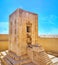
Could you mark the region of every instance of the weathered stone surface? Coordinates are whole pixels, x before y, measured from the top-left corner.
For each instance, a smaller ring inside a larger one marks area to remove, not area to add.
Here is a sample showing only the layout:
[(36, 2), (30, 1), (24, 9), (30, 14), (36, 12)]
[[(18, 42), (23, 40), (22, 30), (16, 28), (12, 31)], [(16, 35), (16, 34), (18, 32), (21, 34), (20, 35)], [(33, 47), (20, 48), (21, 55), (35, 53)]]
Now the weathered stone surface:
[(3, 58), (3, 62), (7, 65), (53, 65), (53, 64), (48, 56), (45, 52), (43, 48), (39, 45), (37, 45), (38, 41), (38, 18), (37, 14), (36, 14), (22, 10), (23, 9), (17, 9), (15, 12), (10, 15), (10, 20), (9, 18), (10, 23), (9, 27), (10, 25), (9, 29), (10, 27), (9, 32), (9, 51), (7, 55)]

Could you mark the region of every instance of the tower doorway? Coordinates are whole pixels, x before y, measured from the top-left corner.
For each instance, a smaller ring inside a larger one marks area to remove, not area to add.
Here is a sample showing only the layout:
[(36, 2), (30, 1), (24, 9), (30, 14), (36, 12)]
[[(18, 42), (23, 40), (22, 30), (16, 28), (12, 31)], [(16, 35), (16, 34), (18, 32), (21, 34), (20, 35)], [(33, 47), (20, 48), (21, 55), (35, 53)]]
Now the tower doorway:
[(29, 48), (32, 43), (32, 39), (31, 35), (32, 27), (31, 23), (27, 23), (26, 29), (27, 35), (27, 45)]

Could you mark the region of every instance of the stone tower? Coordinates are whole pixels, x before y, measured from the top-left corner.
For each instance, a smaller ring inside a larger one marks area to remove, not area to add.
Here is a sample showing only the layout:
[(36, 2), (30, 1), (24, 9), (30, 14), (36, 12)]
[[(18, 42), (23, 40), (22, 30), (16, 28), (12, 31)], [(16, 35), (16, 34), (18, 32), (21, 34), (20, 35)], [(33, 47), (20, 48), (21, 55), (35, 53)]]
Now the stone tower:
[(4, 64), (5, 65), (53, 65), (53, 64), (46, 53), (45, 52), (43, 48), (39, 45), (37, 45), (37, 40), (38, 42), (37, 38), (38, 40), (38, 15), (34, 13), (29, 12), (21, 9), (18, 9), (10, 15), (9, 22), (10, 23), (9, 28), (10, 28), (9, 31), (9, 52), (8, 53), (2, 60)]
[(26, 54), (26, 52), (27, 48), (26, 48), (28, 45), (37, 43), (38, 29), (37, 30), (38, 26), (38, 20), (37, 22), (38, 18), (37, 14), (36, 14), (22, 10), (23, 9), (17, 9), (15, 12), (10, 15), (10, 23), (9, 21), (10, 25), (10, 29), (9, 33), (10, 31), (9, 35), (10, 39), (9, 37), (9, 50), (17, 54), (18, 56)]

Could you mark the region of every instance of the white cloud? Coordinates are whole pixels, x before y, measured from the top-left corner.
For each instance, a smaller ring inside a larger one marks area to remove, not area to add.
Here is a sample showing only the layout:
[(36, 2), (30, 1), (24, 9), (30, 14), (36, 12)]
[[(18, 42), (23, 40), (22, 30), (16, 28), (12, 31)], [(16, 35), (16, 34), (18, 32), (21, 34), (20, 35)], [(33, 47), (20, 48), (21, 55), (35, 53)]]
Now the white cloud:
[(58, 34), (58, 25), (57, 27), (58, 23), (57, 24), (58, 20), (58, 16), (54, 15), (50, 15), (48, 16), (43, 16), (39, 18), (39, 34), (42, 35), (47, 35), (54, 34), (52, 35), (57, 34)]
[(43, 23), (55, 24), (55, 22), (58, 18), (58, 16), (54, 15), (48, 15), (50, 16), (40, 17), (40, 21)]
[(8, 32), (9, 28), (9, 23), (7, 22), (0, 22), (0, 34), (8, 34), (9, 30)]
[(50, 30), (51, 31), (47, 33), (49, 34), (53, 34), (54, 35), (58, 34), (58, 28), (53, 28)]
[(43, 29), (40, 31), (39, 30), (39, 35), (58, 35), (58, 28), (52, 28), (52, 29), (47, 32), (47, 31)]

